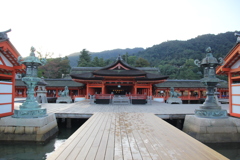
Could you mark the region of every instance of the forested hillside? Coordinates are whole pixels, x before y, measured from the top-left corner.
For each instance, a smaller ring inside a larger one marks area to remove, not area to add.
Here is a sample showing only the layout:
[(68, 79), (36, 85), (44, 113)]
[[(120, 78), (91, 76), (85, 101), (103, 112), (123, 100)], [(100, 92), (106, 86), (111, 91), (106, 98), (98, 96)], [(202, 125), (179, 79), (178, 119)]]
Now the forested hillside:
[[(158, 45), (155, 45), (144, 50), (143, 48), (125, 49), (118, 49), (96, 53), (89, 52), (90, 60), (88, 63), (83, 62), (79, 63), (80, 61), (80, 52), (72, 54), (68, 56), (71, 66), (85, 66), (87, 65), (92, 66), (101, 65), (106, 65), (116, 59), (119, 54), (122, 55), (123, 59), (131, 65), (136, 67), (147, 66), (159, 68), (159, 69), (163, 75), (168, 75), (172, 79), (199, 79), (203, 77), (202, 73), (202, 69), (194, 65), (194, 60), (197, 59), (202, 60), (206, 55), (206, 48), (210, 46), (212, 48), (213, 56), (217, 58), (220, 57), (224, 57), (228, 52), (234, 45), (236, 41), (236, 37), (234, 35), (235, 32), (227, 32), (216, 35), (210, 34), (202, 35), (192, 39), (186, 41), (182, 41), (176, 40), (164, 42)], [(219, 78), (227, 79), (223, 77)]]
[(224, 57), (228, 52), (234, 45), (236, 41), (236, 37), (234, 35), (235, 32), (226, 32), (228, 33), (223, 33), (216, 35), (211, 34), (203, 35), (197, 37), (186, 41), (177, 41), (179, 40), (164, 42), (158, 45), (155, 45), (141, 52), (139, 52), (137, 56), (141, 57), (149, 61), (152, 67), (157, 67), (160, 69), (161, 73), (165, 75), (169, 75), (173, 79), (197, 79), (202, 78), (202, 73), (201, 69), (194, 65), (194, 60), (197, 59), (202, 60), (206, 55), (205, 49), (209, 46), (212, 48), (213, 56), (217, 58), (220, 57)]
[[(128, 49), (118, 49), (110, 50), (99, 52), (92, 52), (90, 51), (89, 53), (91, 56), (93, 60), (95, 57), (102, 58), (105, 60), (110, 59), (114, 59), (114, 60), (119, 56), (117, 55), (122, 55), (126, 53), (129, 53), (127, 54), (132, 55), (145, 50), (142, 48), (135, 48), (131, 49), (127, 48)], [(70, 65), (71, 67), (75, 67), (77, 66), (80, 54), (80, 49), (79, 52), (73, 53), (69, 55), (68, 56), (68, 57), (70, 61)]]

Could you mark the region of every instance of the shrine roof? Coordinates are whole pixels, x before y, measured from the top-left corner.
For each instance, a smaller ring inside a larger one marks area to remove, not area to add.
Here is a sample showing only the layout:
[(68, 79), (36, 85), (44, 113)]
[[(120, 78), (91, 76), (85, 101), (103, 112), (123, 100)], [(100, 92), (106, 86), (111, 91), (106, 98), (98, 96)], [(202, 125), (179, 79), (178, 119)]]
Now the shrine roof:
[[(44, 79), (47, 84), (46, 87), (66, 87), (64, 86), (73, 87), (80, 87), (85, 85), (81, 83), (78, 83), (76, 82), (71, 79)], [(20, 79), (16, 79), (16, 85), (17, 87), (26, 86), (22, 80)]]
[(9, 29), (9, 30), (1, 32), (0, 33), (0, 73), (6, 74), (11, 73), (12, 73), (12, 71), (19, 73), (23, 73), (26, 71), (24, 70), (25, 66), (23, 65), (18, 63), (18, 58), (20, 55), (19, 53), (13, 45), (9, 40), (7, 33), (11, 31), (11, 29)]
[(240, 60), (240, 35), (238, 35), (237, 41), (234, 45), (229, 51), (224, 58), (224, 62), (225, 61), (223, 65), (218, 67), (216, 70), (216, 73), (219, 74), (224, 74), (228, 73), (229, 69), (238, 61)]
[[(168, 88), (172, 87), (179, 88), (205, 88), (206, 86), (202, 85), (204, 84), (199, 81), (201, 80), (166, 80), (165, 82), (161, 83), (155, 84), (156, 87), (163, 88)], [(217, 88), (228, 88), (228, 83), (225, 81), (221, 81), (217, 86)]]
[[(80, 74), (86, 72), (91, 72), (102, 69), (104, 67), (74, 67), (71, 69), (71, 73), (69, 74)], [(159, 74), (159, 70), (158, 68), (148, 67), (136, 67), (136, 69), (151, 73)]]
[(112, 76), (123, 77), (125, 76), (134, 78), (139, 81), (144, 80), (161, 80), (166, 79), (169, 77), (167, 76), (162, 76), (157, 68), (147, 67), (133, 67), (123, 61), (123, 60), (120, 55), (115, 62), (111, 64), (104, 67), (76, 67), (72, 68), (70, 75), (73, 79), (92, 80), (100, 80), (105, 78), (103, 77)]

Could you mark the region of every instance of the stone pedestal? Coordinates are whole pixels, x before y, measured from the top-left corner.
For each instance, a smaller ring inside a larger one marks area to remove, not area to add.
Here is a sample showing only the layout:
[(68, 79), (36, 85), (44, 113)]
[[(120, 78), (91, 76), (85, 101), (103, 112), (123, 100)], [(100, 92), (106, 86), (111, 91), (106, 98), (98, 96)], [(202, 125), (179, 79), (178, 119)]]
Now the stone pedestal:
[(173, 104), (182, 104), (182, 102), (181, 98), (180, 98), (171, 97), (167, 99), (166, 103)]
[(51, 114), (44, 117), (38, 118), (14, 118), (10, 117), (2, 118), (0, 120), (0, 141), (34, 141), (38, 142), (45, 141), (56, 133), (58, 132), (58, 128), (57, 123), (55, 116), (55, 114)]
[(240, 119), (231, 117), (224, 118), (220, 119), (206, 118), (201, 118), (194, 115), (186, 115), (183, 127), (183, 131), (199, 141), (206, 143), (210, 143), (231, 142), (240, 142)]
[(65, 96), (67, 97), (58, 97), (56, 101), (56, 103), (71, 103), (72, 101), (71, 97), (69, 96)]

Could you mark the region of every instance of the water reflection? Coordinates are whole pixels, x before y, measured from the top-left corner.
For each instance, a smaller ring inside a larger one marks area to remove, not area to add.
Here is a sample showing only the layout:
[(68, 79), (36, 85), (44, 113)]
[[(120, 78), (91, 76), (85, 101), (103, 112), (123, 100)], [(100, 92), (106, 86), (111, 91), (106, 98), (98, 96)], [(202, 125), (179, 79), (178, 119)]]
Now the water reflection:
[(44, 160), (55, 150), (70, 136), (85, 122), (85, 121), (86, 120), (78, 122), (73, 125), (71, 129), (64, 127), (67, 125), (64, 123), (60, 123), (59, 126), (59, 131), (57, 135), (47, 142), (38, 144), (34, 143), (26, 142), (1, 142), (0, 145), (0, 160)]
[(225, 156), (226, 157), (232, 160), (240, 160), (240, 142), (235, 142), (237, 143), (207, 143), (206, 145), (218, 152)]

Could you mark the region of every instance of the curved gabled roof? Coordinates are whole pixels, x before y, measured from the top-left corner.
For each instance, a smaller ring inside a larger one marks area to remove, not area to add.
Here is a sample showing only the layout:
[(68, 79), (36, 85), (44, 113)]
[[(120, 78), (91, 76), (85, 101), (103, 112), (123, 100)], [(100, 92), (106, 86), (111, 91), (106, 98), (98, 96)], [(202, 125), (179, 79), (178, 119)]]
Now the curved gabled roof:
[(92, 80), (100, 80), (105, 78), (114, 76), (115, 77), (130, 77), (138, 81), (148, 81), (159, 80), (163, 80), (168, 78), (168, 76), (164, 76), (160, 75), (158, 70), (155, 68), (146, 67), (142, 68), (140, 67), (136, 68), (131, 66), (125, 62), (123, 60), (120, 55), (115, 62), (105, 67), (100, 68), (98, 67), (75, 67), (70, 75), (73, 79)]
[(123, 60), (121, 56), (119, 55), (116, 61), (115, 62), (100, 69), (101, 70), (108, 70), (119, 64), (123, 64), (121, 65), (129, 69), (134, 70), (139, 70), (136, 68), (131, 66), (125, 62)]

